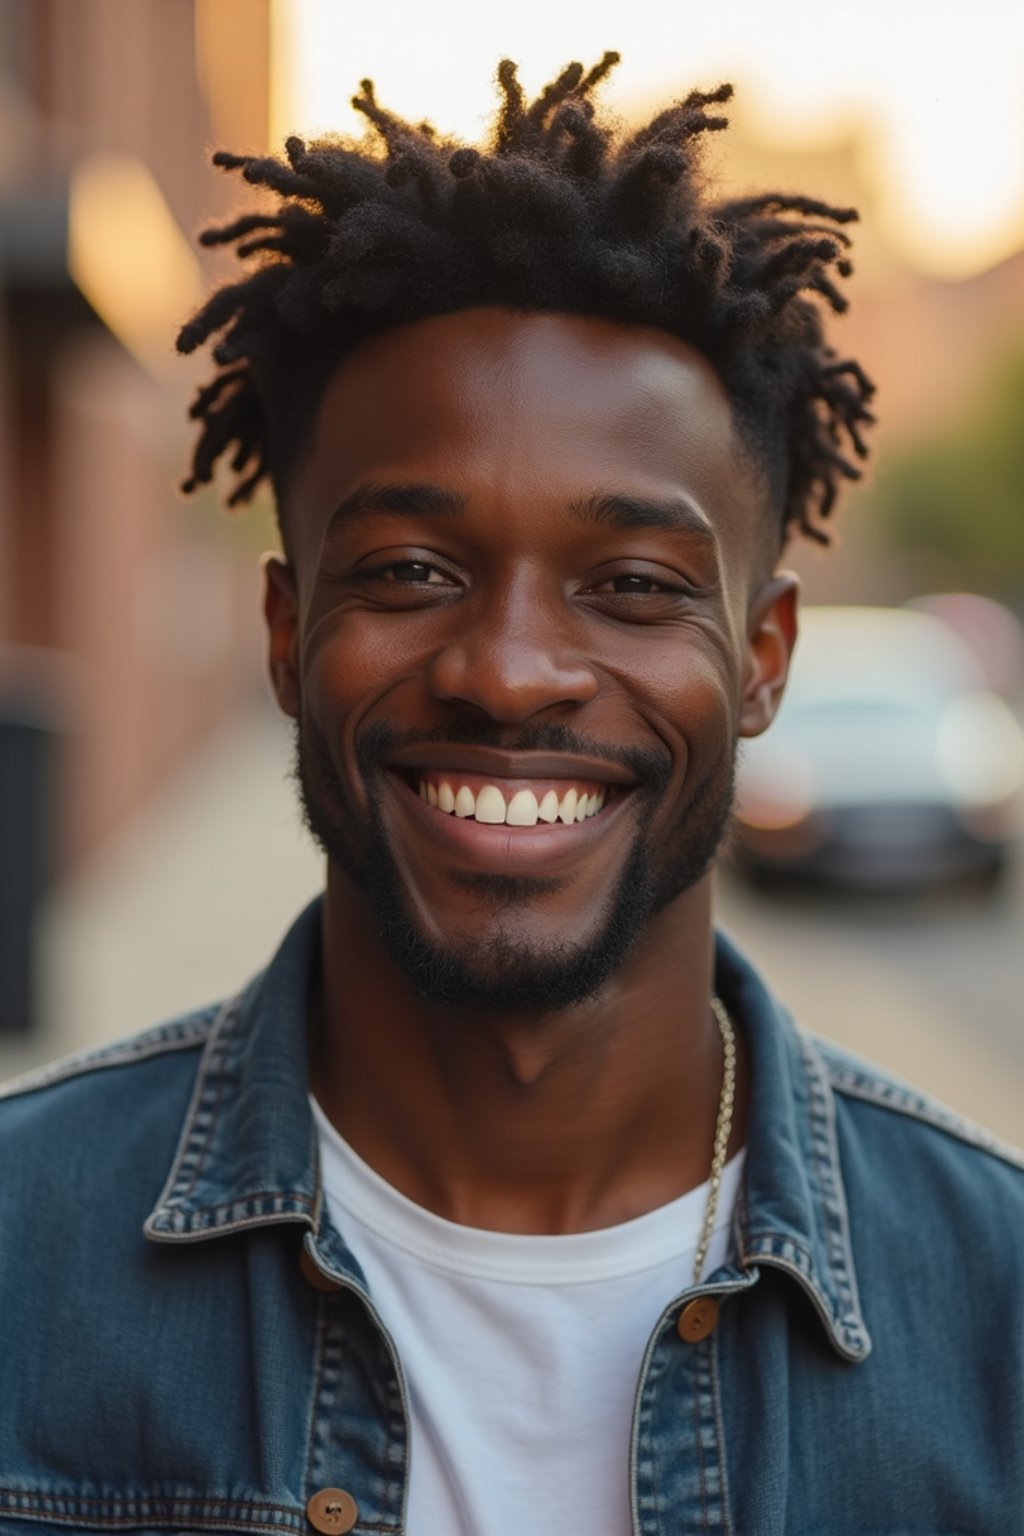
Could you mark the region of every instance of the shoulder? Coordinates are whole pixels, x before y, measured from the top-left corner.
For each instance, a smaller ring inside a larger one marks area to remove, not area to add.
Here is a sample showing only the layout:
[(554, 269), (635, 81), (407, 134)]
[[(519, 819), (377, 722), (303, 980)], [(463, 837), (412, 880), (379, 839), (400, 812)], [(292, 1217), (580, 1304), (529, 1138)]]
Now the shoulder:
[(837, 1114), (872, 1125), (878, 1134), (888, 1133), (900, 1140), (940, 1150), (972, 1167), (984, 1167), (991, 1163), (1005, 1167), (1012, 1178), (1018, 1177), (1024, 1189), (1024, 1152), (934, 1098), (826, 1040), (808, 1034), (804, 1041), (820, 1060), (837, 1101)]
[(64, 1057), (0, 1084), (0, 1116), (7, 1114), (7, 1105), (19, 1100), (46, 1101), (48, 1090), (65, 1084), (87, 1082), (91, 1088), (98, 1082), (109, 1085), (110, 1080), (99, 1075), (118, 1069), (134, 1066), (171, 1053), (201, 1048), (207, 1039), (221, 1005), (211, 1005), (132, 1036)]
[(199, 1060), (221, 1009), (216, 1004), (131, 1037), (62, 1059), (0, 1086), (0, 1216), (23, 1198), (34, 1199), (43, 1181), (90, 1182), (90, 1169), (122, 1167), (129, 1181), (148, 1167), (167, 1166), (174, 1149), (195, 1080)]
[(826, 1041), (804, 1036), (804, 1049), (819, 1065), (831, 1089), (835, 1112), (836, 1139), (851, 1216), (863, 1237), (873, 1232), (883, 1241), (913, 1250), (915, 1241), (926, 1244), (934, 1259), (945, 1250), (959, 1262), (967, 1255), (978, 1261), (1000, 1254), (1003, 1273), (1024, 1274), (1024, 1154), (940, 1102)]

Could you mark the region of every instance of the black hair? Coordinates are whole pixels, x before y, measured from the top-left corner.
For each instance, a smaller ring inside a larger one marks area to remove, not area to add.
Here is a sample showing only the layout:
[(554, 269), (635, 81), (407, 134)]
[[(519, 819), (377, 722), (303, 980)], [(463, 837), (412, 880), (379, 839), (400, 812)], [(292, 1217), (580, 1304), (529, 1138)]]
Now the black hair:
[(476, 149), (441, 138), (429, 124), (411, 125), (382, 108), (368, 79), (352, 102), (375, 129), (376, 142), (287, 139), (285, 159), (216, 152), (213, 163), (278, 196), (275, 211), (254, 211), (199, 236), (207, 247), (231, 243), (254, 267), (245, 278), (217, 289), (178, 335), (178, 350), (189, 353), (213, 337), (217, 374), (196, 395), (189, 414), (202, 424), (185, 490), (211, 481), (217, 461), (227, 454), (237, 478), (228, 505), (247, 502), (265, 475), (273, 479), (278, 501), (307, 438), (328, 376), (352, 347), (376, 332), (431, 316), (489, 304), (530, 312), (564, 312), (662, 328), (697, 347), (717, 370), (733, 402), (741, 432), (765, 472), (781, 538), (798, 529), (821, 542), (842, 480), (858, 478), (873, 385), (856, 361), (839, 358), (824, 340), (824, 313), (847, 308), (837, 283), (851, 273), (846, 226), (857, 212), (783, 192), (716, 201), (705, 193), (700, 164), (701, 136), (728, 126), (715, 109), (730, 99), (732, 87), (692, 92), (633, 133), (623, 133), (594, 109), (594, 90), (619, 58), (608, 52), (590, 72), (573, 62), (530, 103), (508, 59), (497, 69), (502, 101), (489, 145)]

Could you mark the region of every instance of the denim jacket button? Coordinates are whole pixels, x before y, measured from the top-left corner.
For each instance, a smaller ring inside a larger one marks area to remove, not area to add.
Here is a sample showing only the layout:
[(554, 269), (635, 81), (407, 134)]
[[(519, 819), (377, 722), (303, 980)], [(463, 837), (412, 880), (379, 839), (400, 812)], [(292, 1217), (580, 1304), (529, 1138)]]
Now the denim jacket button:
[(677, 1332), (685, 1342), (696, 1343), (708, 1337), (715, 1330), (719, 1313), (719, 1303), (714, 1297), (704, 1296), (691, 1300), (682, 1308), (677, 1321)]
[[(321, 1271), (305, 1248), (300, 1249), (299, 1262), (299, 1267), (306, 1281), (316, 1290), (327, 1293), (336, 1293), (342, 1289), (340, 1283), (326, 1275)], [(344, 1527), (345, 1531), (350, 1528)]]
[(326, 1536), (342, 1536), (352, 1530), (358, 1518), (358, 1505), (347, 1491), (334, 1488), (327, 1488), (315, 1493), (309, 1500), (306, 1507), (307, 1518), (315, 1530)]

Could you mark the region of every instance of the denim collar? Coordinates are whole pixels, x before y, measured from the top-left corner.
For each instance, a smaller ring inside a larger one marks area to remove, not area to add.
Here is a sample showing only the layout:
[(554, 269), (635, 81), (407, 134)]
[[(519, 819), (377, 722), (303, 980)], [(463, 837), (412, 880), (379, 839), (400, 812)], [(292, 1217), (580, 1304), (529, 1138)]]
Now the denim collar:
[[(365, 1283), (352, 1255), (330, 1230), (320, 1236), (321, 1196), (317, 1139), (309, 1106), (304, 1034), (307, 996), (319, 957), (321, 901), (317, 899), (297, 919), (267, 970), (220, 1010), (206, 1043), (178, 1146), (164, 1189), (144, 1226), (146, 1237), (163, 1242), (195, 1242), (257, 1226), (294, 1222), (307, 1229), (329, 1268), (361, 1288)], [(834, 1348), (851, 1362), (864, 1359), (872, 1348), (859, 1303), (836, 1135), (834, 1100), (826, 1069), (813, 1042), (802, 1036), (731, 942), (718, 936), (716, 988), (747, 1037), (753, 1069), (744, 1188), (737, 1206), (735, 1260), (705, 1288), (720, 1291), (744, 1288), (755, 1281), (759, 1267), (770, 1266), (791, 1277), (809, 1296)]]

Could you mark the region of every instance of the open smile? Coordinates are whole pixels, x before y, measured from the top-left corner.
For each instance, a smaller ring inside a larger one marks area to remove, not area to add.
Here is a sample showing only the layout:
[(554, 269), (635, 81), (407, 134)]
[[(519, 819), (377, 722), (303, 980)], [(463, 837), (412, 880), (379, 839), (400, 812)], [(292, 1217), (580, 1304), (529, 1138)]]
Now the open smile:
[(465, 763), (455, 764), (452, 748), (432, 755), (445, 758), (446, 762), (393, 764), (388, 776), (397, 789), (397, 808), (437, 849), (470, 866), (540, 871), (577, 856), (618, 819), (636, 785), (618, 765), (595, 773), (596, 763), (575, 764), (548, 756), (487, 754), (467, 750)]
[(406, 779), (426, 804), (444, 814), (489, 825), (532, 827), (539, 823), (566, 826), (590, 819), (603, 809), (608, 799), (615, 797), (617, 786), (598, 783), (592, 780), (510, 779), (471, 774), (463, 770), (420, 769), (410, 771)]

